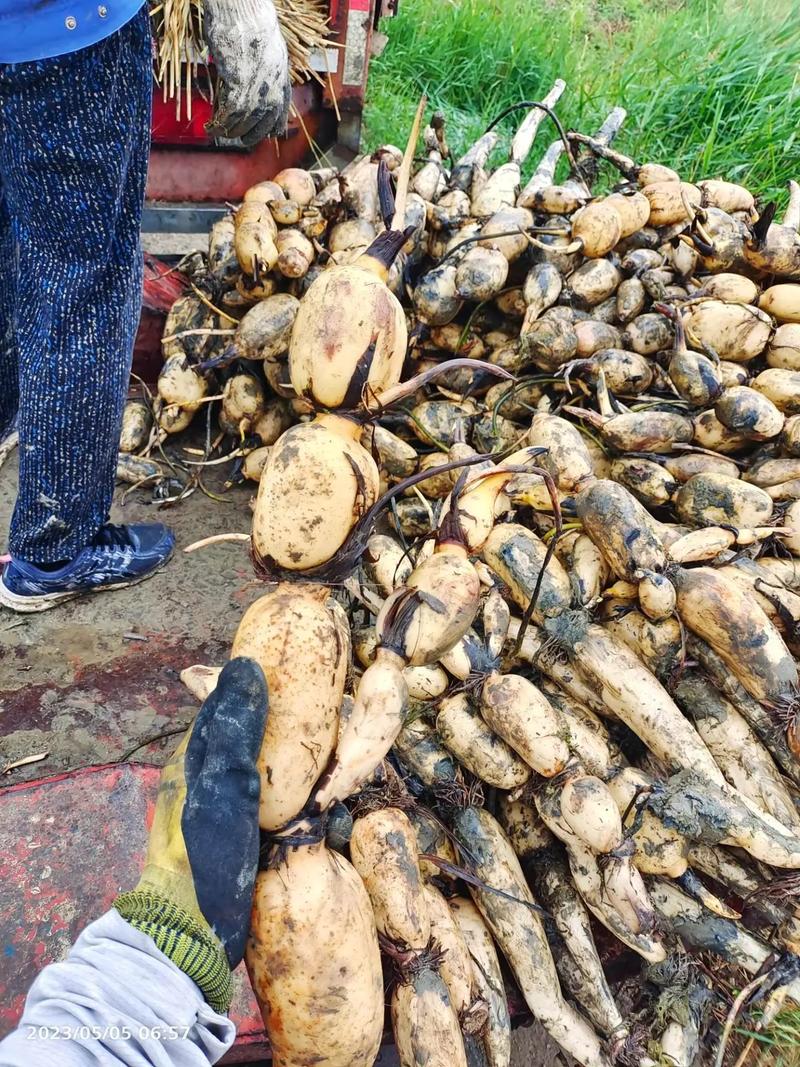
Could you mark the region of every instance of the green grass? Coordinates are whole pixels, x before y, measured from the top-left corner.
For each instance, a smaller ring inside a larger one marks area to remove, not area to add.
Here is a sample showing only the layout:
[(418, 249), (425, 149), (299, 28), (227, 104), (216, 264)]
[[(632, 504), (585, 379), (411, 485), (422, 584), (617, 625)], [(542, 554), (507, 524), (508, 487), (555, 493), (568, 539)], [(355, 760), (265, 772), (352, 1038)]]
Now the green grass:
[[(797, 130), (800, 101), (800, 5), (793, 0), (650, 0), (400, 0), (400, 14), (380, 27), (390, 38), (383, 55), (372, 62), (367, 98), (365, 143), (371, 148), (385, 141), (403, 145), (419, 95), (425, 90), (431, 105), (445, 112), (452, 151), (459, 154), (507, 104), (541, 97), (559, 76), (568, 83), (558, 109), (564, 125), (592, 133), (613, 106), (624, 105), (629, 115), (615, 146), (642, 161), (658, 161), (676, 167), (687, 179), (722, 176), (745, 184), (763, 198), (782, 197), (787, 179), (800, 177), (800, 141)], [(531, 158), (533, 162), (555, 134), (542, 125)], [(514, 116), (502, 128), (513, 131)]]
[(755, 1046), (746, 1062), (748, 1067), (757, 1063), (759, 1055), (763, 1058), (760, 1062), (771, 1067), (797, 1067), (800, 1062), (800, 1009), (790, 1008), (781, 1012), (767, 1030), (761, 1034), (756, 1034), (744, 1028), (736, 1029), (743, 1047), (748, 1038), (753, 1037)]

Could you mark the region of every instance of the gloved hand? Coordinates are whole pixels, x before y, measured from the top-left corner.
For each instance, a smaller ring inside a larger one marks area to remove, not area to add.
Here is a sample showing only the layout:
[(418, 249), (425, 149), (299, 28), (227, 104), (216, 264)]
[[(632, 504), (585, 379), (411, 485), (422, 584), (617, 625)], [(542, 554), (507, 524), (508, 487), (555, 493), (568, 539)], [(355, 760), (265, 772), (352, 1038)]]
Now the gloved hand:
[(252, 660), (242, 657), (230, 661), (221, 672), (217, 686), (204, 703), (191, 730), (162, 772), (144, 870), (136, 889), (118, 897), (113, 906), (132, 925), (152, 938), (158, 948), (199, 986), (210, 1006), (220, 1013), (228, 1010), (232, 994), (231, 969), (241, 961), (249, 928), (253, 889), (258, 865), (260, 779), (256, 766), (267, 717), (267, 688), (261, 668)]
[(241, 139), (245, 145), (253, 145), (270, 135), (283, 133), (287, 122), (291, 93), (287, 47), (281, 33), (276, 12), (271, 0), (205, 0), (205, 37), (221, 80), (218, 88), (213, 119), (207, 128), (212, 135)]

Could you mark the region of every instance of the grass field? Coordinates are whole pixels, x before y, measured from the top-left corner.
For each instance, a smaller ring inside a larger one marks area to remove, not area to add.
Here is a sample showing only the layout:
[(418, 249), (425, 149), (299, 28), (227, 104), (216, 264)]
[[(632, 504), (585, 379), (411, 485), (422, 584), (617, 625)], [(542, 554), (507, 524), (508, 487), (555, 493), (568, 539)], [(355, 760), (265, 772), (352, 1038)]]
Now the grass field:
[[(425, 90), (432, 105), (445, 111), (452, 151), (461, 152), (507, 104), (541, 97), (560, 75), (568, 84), (558, 110), (565, 125), (591, 132), (613, 106), (624, 105), (629, 115), (616, 146), (640, 160), (655, 160), (674, 166), (687, 178), (722, 176), (745, 183), (764, 198), (781, 197), (786, 180), (800, 177), (800, 141), (797, 130), (800, 101), (800, 5), (791, 0), (649, 0), (400, 0), (400, 14), (382, 25), (390, 40), (382, 56), (372, 62), (366, 119), (368, 146), (387, 141), (403, 145), (418, 96)], [(543, 125), (531, 158), (552, 138)]]

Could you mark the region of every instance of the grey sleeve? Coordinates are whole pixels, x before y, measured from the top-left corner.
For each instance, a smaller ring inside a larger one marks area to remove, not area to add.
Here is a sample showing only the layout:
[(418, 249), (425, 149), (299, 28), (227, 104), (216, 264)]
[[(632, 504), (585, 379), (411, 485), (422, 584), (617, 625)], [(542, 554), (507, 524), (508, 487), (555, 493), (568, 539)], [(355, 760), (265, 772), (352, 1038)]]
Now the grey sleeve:
[(235, 1027), (227, 1017), (217, 1014), (207, 1005), (198, 987), (156, 948), (155, 944), (144, 934), (134, 929), (113, 909), (83, 930), (65, 961), (48, 965), (32, 984), (18, 1028), (0, 1043), (0, 1067), (117, 1067), (205, 1067), (216, 1062), (234, 1042)]

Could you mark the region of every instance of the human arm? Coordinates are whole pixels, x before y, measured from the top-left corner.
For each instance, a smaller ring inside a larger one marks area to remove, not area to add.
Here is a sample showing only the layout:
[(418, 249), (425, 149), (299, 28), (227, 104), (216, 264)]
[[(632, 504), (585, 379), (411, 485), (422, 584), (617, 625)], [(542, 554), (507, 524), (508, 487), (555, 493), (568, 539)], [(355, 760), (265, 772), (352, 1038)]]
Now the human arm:
[(143, 875), (135, 889), (118, 897), (113, 910), (84, 930), (65, 961), (47, 967), (31, 987), (20, 1027), (0, 1045), (0, 1067), (35, 1067), (56, 1062), (73, 1067), (202, 1067), (217, 1060), (234, 1040), (234, 1026), (224, 1018), (232, 995), (231, 970), (241, 960), (247, 935), (259, 847), (258, 813), (260, 785), (256, 762), (266, 722), (267, 696), (263, 673), (254, 662), (240, 657), (225, 666), (215, 690), (205, 702), (191, 730), (162, 772)]
[(209, 1007), (198, 987), (143, 934), (111, 910), (84, 929), (65, 960), (46, 967), (31, 986), (18, 1027), (0, 1045), (0, 1066), (9, 1067), (99, 1067), (205, 1067), (216, 1062), (233, 1043), (236, 1028), (228, 1018)]

